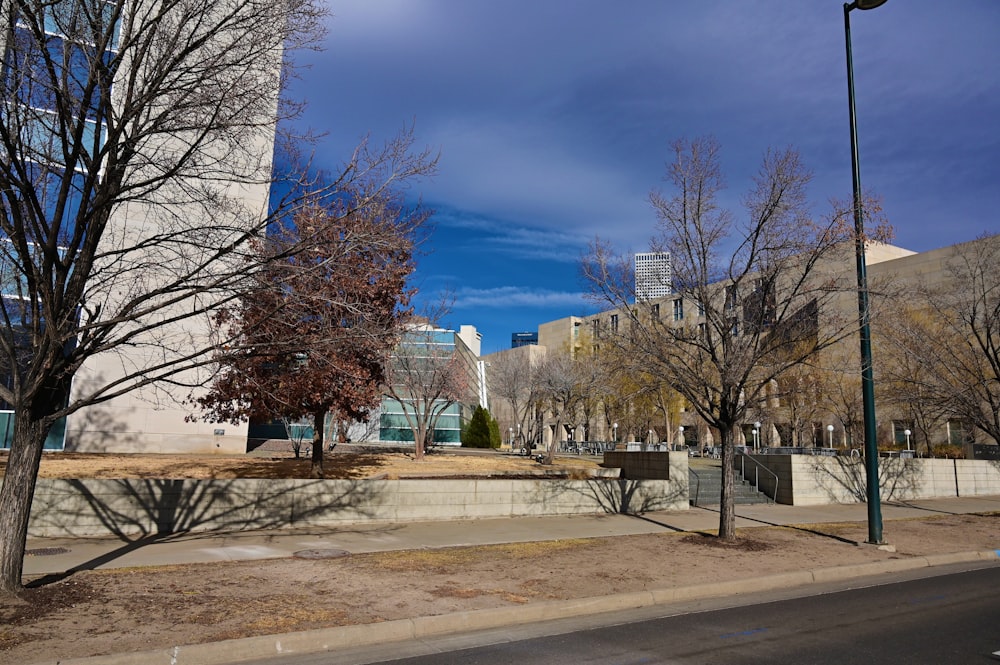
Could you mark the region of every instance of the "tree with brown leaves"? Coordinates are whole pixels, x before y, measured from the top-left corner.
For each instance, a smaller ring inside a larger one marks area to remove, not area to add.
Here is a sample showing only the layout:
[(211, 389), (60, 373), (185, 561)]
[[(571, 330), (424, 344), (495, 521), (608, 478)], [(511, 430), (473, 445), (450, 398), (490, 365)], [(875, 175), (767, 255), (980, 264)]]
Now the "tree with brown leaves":
[(213, 420), (239, 421), (244, 418), (309, 418), (313, 425), (311, 477), (322, 478), (327, 416), (337, 420), (365, 420), (379, 401), (381, 385), (385, 382), (387, 357), (398, 341), (411, 293), (406, 281), (413, 270), (413, 246), (429, 212), (422, 210), (405, 210), (398, 198), (384, 195), (355, 209), (349, 199), (305, 208), (294, 217), (294, 224), (257, 243), (268, 269), (258, 275), (256, 285), (245, 294), (236, 306), (218, 313), (217, 324), (228, 329), (222, 336), (236, 340), (233, 350), (223, 350), (218, 357), (221, 369), (208, 394), (197, 399)]

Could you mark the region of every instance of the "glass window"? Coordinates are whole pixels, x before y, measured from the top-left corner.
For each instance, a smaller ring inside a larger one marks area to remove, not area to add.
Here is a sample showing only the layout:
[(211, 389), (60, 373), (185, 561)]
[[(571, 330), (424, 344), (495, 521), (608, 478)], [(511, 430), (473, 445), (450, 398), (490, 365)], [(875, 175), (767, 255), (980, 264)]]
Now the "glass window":
[(974, 437), (972, 428), (968, 421), (960, 419), (951, 419), (947, 421), (948, 437), (949, 443), (953, 445), (962, 445), (968, 443), (974, 443)]
[[(66, 166), (66, 149), (73, 150), (69, 143), (61, 140), (57, 126), (58, 120), (55, 114), (39, 109), (25, 109), (23, 133), (21, 142), (27, 161), (48, 165), (54, 170), (59, 171)], [(79, 172), (85, 171), (88, 164), (99, 161), (99, 154), (106, 138), (106, 131), (104, 126), (90, 120), (83, 120), (81, 140), (78, 149), (70, 153), (73, 170)], [(75, 127), (66, 127), (66, 134), (70, 136), (75, 132)]]
[(913, 421), (909, 420), (895, 420), (893, 423), (893, 439), (896, 445), (904, 446), (908, 443), (907, 438), (907, 432), (910, 432), (909, 439), (909, 443), (913, 443), (913, 429), (914, 431)]
[(727, 310), (731, 310), (735, 309), (737, 301), (737, 287), (734, 285), (725, 286), (725, 306)]
[[(83, 110), (81, 115), (91, 116), (98, 107), (101, 89), (94, 79), (101, 75), (101, 69), (107, 76), (111, 76), (111, 54), (106, 52), (103, 57), (103, 67), (95, 69), (93, 62), (97, 56), (93, 47), (66, 40), (60, 37), (51, 37), (46, 40), (45, 48), (48, 53), (43, 56), (35, 39), (25, 30), (17, 28), (13, 37), (14, 47), (8, 50), (6, 61), (7, 86), (18, 91), (18, 100), (34, 108), (55, 109), (57, 93), (62, 96), (64, 103), (68, 100), (71, 108)], [(55, 71), (50, 74), (49, 67)]]
[(97, 38), (102, 36), (108, 25), (114, 24), (111, 48), (116, 48), (118, 36), (119, 22), (115, 20), (115, 3), (104, 0), (58, 0), (46, 8), (44, 18), (44, 28), (47, 33), (70, 37), (77, 41), (83, 41), (93, 44), (97, 42)]
[(683, 304), (683, 300), (678, 298), (678, 299), (673, 300), (673, 320), (678, 321), (683, 320), (684, 315)]

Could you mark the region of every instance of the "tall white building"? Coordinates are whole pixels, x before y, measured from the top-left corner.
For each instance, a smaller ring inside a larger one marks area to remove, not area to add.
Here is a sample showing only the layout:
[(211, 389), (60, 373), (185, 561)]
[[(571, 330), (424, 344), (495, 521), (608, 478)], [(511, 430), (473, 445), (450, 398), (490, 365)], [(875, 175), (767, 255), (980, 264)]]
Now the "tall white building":
[(634, 254), (635, 296), (637, 301), (649, 300), (669, 296), (672, 291), (672, 279), (670, 254), (666, 252), (648, 252)]
[[(34, 0), (3, 4), (0, 41), (0, 295), (0, 385), (27, 386), (35, 356), (54, 369), (44, 380), (46, 403), (65, 413), (51, 427), (46, 448), (130, 452), (245, 452), (247, 426), (191, 421), (211, 356), (214, 308), (231, 296), (233, 265), (267, 219), (285, 35), (295, 26), (286, 3), (220, 3), (210, 0), (162, 3), (137, 0)], [(11, 446), (15, 405), (0, 399), (0, 449)]]

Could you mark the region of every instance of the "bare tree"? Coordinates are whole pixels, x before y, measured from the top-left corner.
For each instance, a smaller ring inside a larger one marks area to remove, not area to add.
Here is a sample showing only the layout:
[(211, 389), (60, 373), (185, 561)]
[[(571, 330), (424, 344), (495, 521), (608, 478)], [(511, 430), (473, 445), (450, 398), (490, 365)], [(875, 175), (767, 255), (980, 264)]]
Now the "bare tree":
[(821, 412), (820, 401), (821, 386), (824, 382), (824, 376), (817, 367), (811, 364), (803, 363), (789, 368), (776, 380), (777, 390), (770, 394), (770, 398), (777, 398), (780, 408), (771, 410), (772, 418), (779, 415), (784, 416), (790, 438), (784, 445), (797, 446), (813, 445), (815, 441), (814, 425), (817, 421)]
[(398, 344), (389, 361), (384, 393), (398, 404), (402, 417), (413, 436), (416, 460), (423, 459), (426, 449), (435, 442), (434, 435), (440, 418), (451, 406), (473, 400), (473, 387), (469, 379), (473, 370), (468, 365), (470, 359), (464, 356), (455, 343), (453, 332), (440, 329), (426, 323), (415, 323), (406, 327)]
[(857, 364), (857, 355), (842, 353), (843, 349), (831, 349), (832, 353), (823, 355), (824, 377), (820, 392), (821, 406), (839, 421), (846, 435), (848, 444), (853, 447), (862, 447), (864, 438), (862, 392), (860, 373), (853, 369)]
[(993, 233), (959, 246), (946, 264), (945, 278), (936, 284), (925, 284), (920, 289), (920, 298), (900, 320), (900, 325), (884, 326), (897, 352), (920, 370), (896, 377), (941, 413), (962, 419), (1000, 443), (1000, 234)]
[(524, 346), (499, 353), (491, 360), (488, 372), (488, 381), (492, 398), (502, 400), (509, 406), (516, 429), (516, 441), (511, 445), (514, 450), (523, 446), (530, 451), (529, 442), (535, 442), (537, 425), (536, 411), (541, 398), (541, 387), (537, 372), (543, 360), (535, 358), (537, 347)]
[(571, 425), (576, 417), (578, 408), (583, 397), (581, 364), (568, 349), (549, 350), (537, 374), (543, 400), (548, 406), (548, 413), (552, 420), (552, 439), (545, 458), (547, 464), (553, 463), (561, 436), (565, 433), (565, 426)]
[(595, 356), (588, 362), (579, 363), (577, 370), (578, 375), (579, 411), (584, 432), (584, 441), (593, 441), (593, 426), (597, 420), (609, 378), (609, 368)]
[(654, 382), (648, 374), (618, 367), (610, 376), (603, 399), (607, 416), (611, 420), (612, 430), (614, 422), (619, 425), (618, 434), (632, 440), (646, 440), (648, 431), (654, 429), (661, 404)]
[[(703, 138), (675, 142), (667, 176), (675, 191), (670, 197), (654, 191), (650, 198), (659, 219), (659, 231), (651, 249), (670, 252), (674, 287), (690, 315), (676, 321), (665, 321), (651, 311), (653, 304), (635, 299), (630, 262), (597, 240), (582, 267), (596, 301), (609, 305), (627, 322), (606, 339), (622, 348), (632, 367), (656, 375), (681, 394), (705, 423), (718, 430), (721, 439), (723, 475), (719, 537), (728, 540), (736, 538), (733, 487), (735, 431), (750, 408), (761, 404), (773, 379), (856, 329), (849, 316), (839, 321), (827, 303), (847, 285), (838, 283), (837, 252), (850, 237), (849, 225), (841, 214), (824, 223), (816, 223), (809, 216), (805, 192), (810, 176), (793, 150), (767, 152), (751, 189), (743, 199), (745, 222), (737, 223), (730, 212), (719, 207), (719, 192), (724, 188), (717, 141)], [(840, 259), (850, 256), (841, 248)]]
[[(324, 12), (314, 0), (62, 0), (19, 0), (4, 5), (0, 41), (6, 52), (0, 99), (0, 268), (5, 295), (0, 301), (0, 358), (7, 380), (0, 383), (0, 396), (14, 411), (14, 430), (6, 476), (0, 495), (0, 592), (13, 593), (19, 589), (30, 507), (45, 437), (55, 422), (81, 409), (141, 389), (152, 395), (179, 400), (207, 377), (197, 369), (212, 363), (212, 339), (204, 332), (212, 312), (237, 295), (257, 268), (249, 240), (260, 236), (269, 223), (267, 196), (275, 177), (271, 162), (276, 123), (296, 108), (280, 101), (281, 86), (291, 71), (282, 61), (284, 52), (316, 43)], [(368, 194), (426, 164), (410, 155), (407, 135), (378, 151), (363, 143), (332, 182), (332, 194), (349, 185)], [(116, 371), (100, 374), (89, 361), (97, 357)], [(296, 205), (288, 199), (275, 205), (281, 215)]]
[[(926, 386), (922, 376), (926, 371), (935, 371), (926, 356), (927, 340), (922, 333), (933, 327), (930, 321), (935, 315), (925, 309), (914, 309), (911, 302), (912, 297), (898, 302), (906, 302), (901, 311), (897, 310), (891, 317), (884, 317), (879, 321), (877, 342), (882, 342), (879, 347), (882, 360), (876, 380), (881, 392), (883, 402), (891, 405), (907, 420), (912, 422), (913, 448), (932, 456), (935, 430), (948, 414), (950, 399), (942, 401), (936, 391)], [(921, 334), (913, 335), (914, 330)]]

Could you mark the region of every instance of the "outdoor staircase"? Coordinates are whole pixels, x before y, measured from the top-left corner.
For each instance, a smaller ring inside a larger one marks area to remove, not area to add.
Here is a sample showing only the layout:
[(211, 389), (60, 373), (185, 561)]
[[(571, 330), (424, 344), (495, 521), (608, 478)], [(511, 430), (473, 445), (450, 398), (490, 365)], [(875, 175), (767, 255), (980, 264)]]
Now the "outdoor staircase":
[[(722, 468), (718, 463), (710, 465), (699, 465), (695, 467), (689, 466), (689, 501), (692, 506), (719, 505), (722, 483)], [(735, 470), (734, 489), (734, 496), (735, 504), (741, 505), (765, 503), (771, 503), (772, 499), (742, 478), (739, 470)]]

